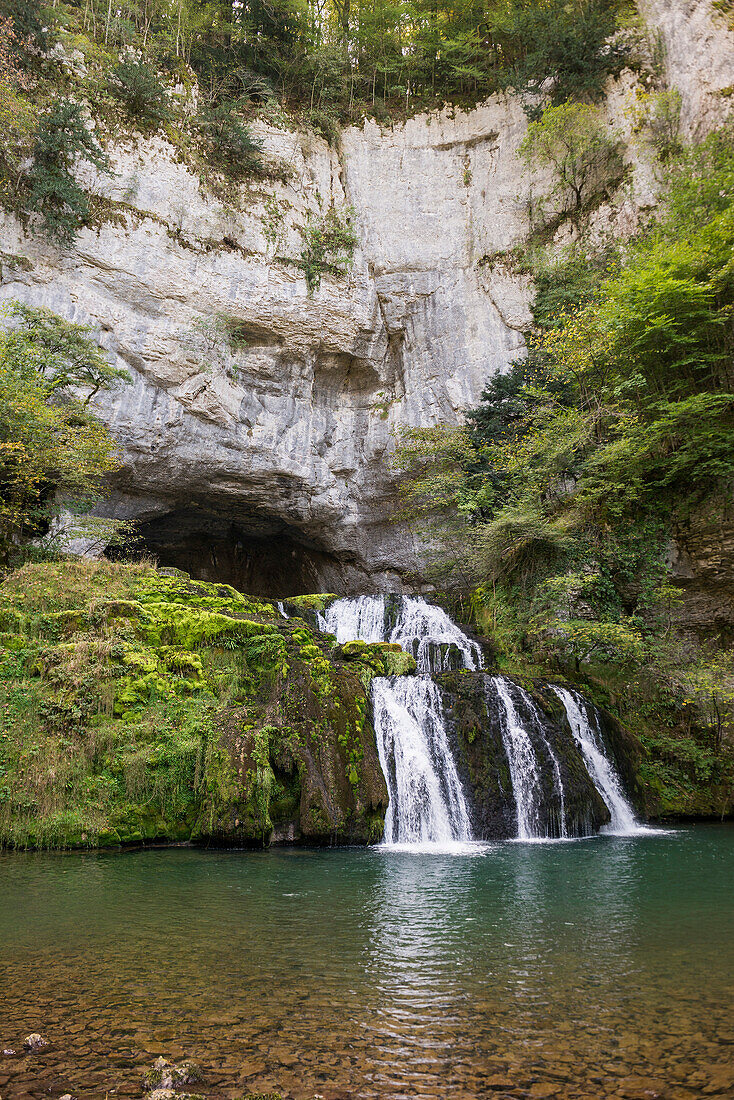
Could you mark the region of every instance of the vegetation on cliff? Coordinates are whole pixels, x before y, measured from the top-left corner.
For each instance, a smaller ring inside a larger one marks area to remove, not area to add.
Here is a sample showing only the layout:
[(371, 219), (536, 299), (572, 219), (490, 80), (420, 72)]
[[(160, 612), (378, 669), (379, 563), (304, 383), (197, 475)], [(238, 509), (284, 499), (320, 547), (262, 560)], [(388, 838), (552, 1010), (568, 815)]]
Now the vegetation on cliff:
[[(612, 706), (640, 735), (646, 754), (640, 764), (654, 809), (710, 813), (730, 805), (733, 794), (734, 671), (726, 629), (692, 627), (687, 621), (685, 590), (670, 573), (671, 544), (689, 516), (716, 511), (734, 479), (734, 275), (734, 133), (728, 125), (698, 147), (668, 156), (666, 194), (660, 213), (628, 247), (590, 245), (574, 202), (566, 211), (576, 222), (578, 243), (564, 254), (537, 251), (523, 258), (538, 275), (534, 330), (528, 334), (529, 354), (491, 383), (463, 429), (415, 431), (405, 434), (399, 458), (405, 473), (405, 511), (440, 527), (442, 583), (473, 587), (473, 613), (493, 639), (505, 664), (563, 669), (590, 679), (599, 700)], [(530, 136), (530, 149), (543, 137), (552, 147), (560, 120), (552, 107)]]
[[(81, 227), (96, 224), (111, 213), (79, 173), (85, 163), (103, 173), (112, 171), (104, 150), (105, 142), (161, 132), (218, 200), (235, 204), (244, 181), (267, 177), (288, 180), (291, 166), (267, 155), (261, 139), (250, 127), (257, 117), (279, 127), (310, 125), (336, 144), (341, 124), (372, 114), (383, 121), (447, 102), (470, 105), (496, 91), (513, 87), (532, 115), (544, 97), (559, 106), (570, 99), (594, 100), (601, 94), (605, 80), (627, 65), (650, 67), (652, 56), (627, 0), (493, 0), (456, 6), (419, 0), (373, 0), (368, 4), (338, 0), (316, 5), (287, 0), (269, 6), (255, 0), (235, 4), (230, 0), (128, 0), (112, 6), (105, 0), (71, 0), (47, 6), (37, 0), (6, 0), (0, 33), (0, 199), (34, 232), (39, 230), (61, 246), (70, 244)], [(306, 249), (314, 226), (305, 226)]]
[(100, 390), (130, 379), (124, 370), (111, 366), (87, 327), (71, 324), (47, 310), (15, 302), (1, 312), (6, 325), (0, 328), (0, 568), (8, 568), (28, 540), (45, 534), (64, 506), (82, 511), (99, 498), (102, 477), (117, 467), (115, 444), (108, 430), (88, 409), (89, 400)]
[(0, 846), (101, 846), (158, 839), (267, 844), (275, 828), (294, 839), (367, 841), (380, 838), (387, 796), (368, 712), (368, 692), (371, 676), (413, 671), (416, 663), (396, 646), (362, 645), (341, 648), (296, 615), (286, 620), (271, 603), (247, 597), (226, 586), (193, 582), (184, 574), (165, 575), (146, 565), (59, 561), (26, 565), (10, 574), (0, 588)]

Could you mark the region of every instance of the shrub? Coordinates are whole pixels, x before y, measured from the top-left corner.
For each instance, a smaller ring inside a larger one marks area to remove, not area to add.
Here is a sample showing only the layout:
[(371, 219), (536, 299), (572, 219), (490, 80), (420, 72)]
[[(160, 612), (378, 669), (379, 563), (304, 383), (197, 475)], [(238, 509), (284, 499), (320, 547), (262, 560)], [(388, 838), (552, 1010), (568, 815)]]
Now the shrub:
[(321, 135), (331, 147), (337, 147), (339, 143), (341, 133), (338, 116), (334, 110), (319, 108), (314, 108), (308, 114), (308, 120), (315, 131)]
[(147, 63), (123, 57), (114, 67), (107, 81), (108, 91), (123, 104), (130, 118), (151, 121), (157, 123), (170, 118), (168, 97), (155, 69)]
[(81, 106), (68, 100), (60, 100), (40, 118), (33, 150), (33, 162), (26, 179), (24, 209), (26, 213), (40, 214), (42, 228), (45, 234), (62, 245), (71, 244), (89, 216), (89, 207), (86, 194), (75, 180), (71, 170), (77, 159), (85, 159), (101, 170), (109, 171), (109, 163), (105, 154), (84, 123)]
[(301, 231), (303, 246), (298, 265), (306, 276), (309, 294), (319, 289), (323, 272), (329, 272), (337, 275), (346, 273), (351, 266), (357, 242), (357, 238), (353, 223), (354, 210), (350, 207), (340, 211), (332, 204), (325, 213), (309, 214), (306, 224)]
[(207, 142), (210, 161), (234, 178), (240, 178), (259, 171), (263, 168), (263, 145), (262, 140), (252, 135), (247, 125), (242, 122), (235, 112), (236, 104), (226, 103), (206, 109), (197, 119), (197, 127)]
[(554, 193), (563, 201), (565, 209), (570, 200), (572, 212), (579, 212), (585, 203), (621, 177), (623, 165), (619, 142), (609, 132), (599, 111), (590, 105), (567, 103), (560, 105), (547, 107), (540, 119), (530, 124), (519, 152), (527, 162), (550, 166), (554, 171), (557, 181)]

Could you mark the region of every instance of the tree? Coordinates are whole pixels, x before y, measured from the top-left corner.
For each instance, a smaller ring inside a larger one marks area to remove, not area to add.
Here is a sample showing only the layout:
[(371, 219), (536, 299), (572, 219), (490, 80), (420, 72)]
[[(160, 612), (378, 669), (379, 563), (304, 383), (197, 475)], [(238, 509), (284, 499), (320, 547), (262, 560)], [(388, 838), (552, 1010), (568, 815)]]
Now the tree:
[(109, 171), (108, 159), (92, 134), (86, 127), (80, 105), (64, 99), (58, 101), (40, 118), (32, 154), (33, 162), (28, 173), (24, 206), (26, 213), (37, 213), (41, 215), (43, 231), (52, 239), (63, 245), (70, 245), (89, 216), (89, 206), (86, 194), (73, 177), (72, 170), (77, 160), (84, 159), (102, 171)]
[(592, 106), (569, 102), (561, 105), (547, 107), (538, 121), (531, 122), (520, 149), (521, 154), (528, 164), (538, 163), (552, 167), (557, 180), (554, 192), (562, 201), (565, 207), (571, 200), (573, 213), (579, 212), (585, 203), (621, 177), (624, 167), (619, 141), (610, 134), (599, 111)]
[(209, 159), (233, 178), (238, 179), (261, 169), (263, 164), (263, 141), (252, 135), (251, 131), (236, 114), (237, 103), (224, 102), (216, 106), (205, 108), (196, 120), (198, 128), (207, 141), (209, 149)]
[[(13, 551), (26, 539), (44, 534), (58, 509), (62, 498), (88, 504), (99, 497), (102, 476), (117, 467), (114, 441), (105, 426), (89, 412), (87, 404), (76, 396), (79, 386), (96, 391), (126, 377), (126, 373), (107, 365), (89, 330), (65, 322), (47, 311), (36, 311), (15, 303), (6, 317), (12, 326), (0, 330), (0, 563), (7, 567)], [(13, 319), (21, 323), (12, 327)]]
[[(501, 84), (535, 96), (547, 90), (547, 82), (551, 85), (550, 96), (553, 105), (560, 105), (572, 99), (588, 100), (600, 97), (607, 77), (620, 73), (629, 56), (629, 44), (616, 33), (623, 0), (506, 0), (489, 8), (488, 21), (502, 64), (500, 74)], [(528, 113), (533, 117), (538, 108), (528, 107)]]
[(130, 116), (139, 119), (148, 119), (156, 123), (167, 120), (170, 116), (169, 102), (165, 89), (161, 83), (157, 71), (152, 65), (129, 58), (122, 58), (114, 67), (108, 79), (107, 86), (111, 94), (122, 103)]

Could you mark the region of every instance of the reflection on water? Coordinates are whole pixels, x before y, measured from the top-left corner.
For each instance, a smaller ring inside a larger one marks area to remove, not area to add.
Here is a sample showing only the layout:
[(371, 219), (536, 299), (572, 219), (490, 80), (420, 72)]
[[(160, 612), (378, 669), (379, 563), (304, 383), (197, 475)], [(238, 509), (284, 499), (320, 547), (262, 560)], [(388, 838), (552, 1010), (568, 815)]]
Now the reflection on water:
[(232, 853), (174, 850), (112, 855), (14, 855), (0, 858), (0, 1046), (18, 1047), (24, 1035), (38, 1029), (53, 1042), (44, 1056), (0, 1059), (0, 1096), (8, 1100), (72, 1093), (76, 1097), (140, 1096), (140, 1074), (158, 1055), (195, 1057), (207, 1070), (204, 1091), (221, 1098), (278, 1089), (293, 1096), (418, 1097), (424, 1098), (656, 1096), (687, 1100), (706, 1095), (734, 1095), (734, 1028), (730, 1018), (733, 945), (734, 829), (697, 828), (661, 837), (603, 838), (570, 845), (495, 845), (463, 855), (373, 850)]

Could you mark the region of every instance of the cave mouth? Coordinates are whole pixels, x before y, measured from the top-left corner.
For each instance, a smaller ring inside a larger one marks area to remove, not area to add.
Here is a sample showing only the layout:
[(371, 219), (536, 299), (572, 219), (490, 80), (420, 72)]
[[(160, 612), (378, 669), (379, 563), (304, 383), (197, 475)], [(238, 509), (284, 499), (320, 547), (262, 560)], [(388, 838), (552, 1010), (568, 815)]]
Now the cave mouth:
[(257, 517), (230, 519), (218, 514), (207, 514), (198, 509), (182, 509), (136, 524), (134, 537), (123, 549), (108, 548), (106, 556), (115, 559), (153, 558), (159, 567), (172, 567), (184, 571), (197, 580), (225, 583), (245, 593), (270, 599), (281, 599), (302, 594), (327, 591), (343, 594), (345, 590), (345, 571), (343, 563), (335, 556), (308, 542), (300, 531), (279, 520)]

